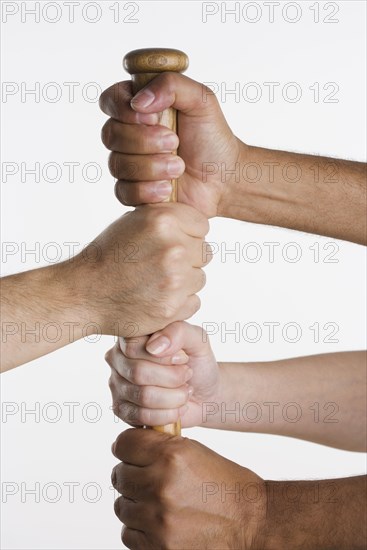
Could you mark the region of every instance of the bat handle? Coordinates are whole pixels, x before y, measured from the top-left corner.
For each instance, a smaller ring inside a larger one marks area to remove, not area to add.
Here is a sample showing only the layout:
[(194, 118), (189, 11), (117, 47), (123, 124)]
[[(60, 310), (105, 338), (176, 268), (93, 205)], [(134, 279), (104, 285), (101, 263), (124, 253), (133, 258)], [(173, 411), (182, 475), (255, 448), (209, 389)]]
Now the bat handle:
[[(125, 55), (123, 62), (124, 69), (131, 75), (133, 92), (135, 94), (160, 73), (168, 71), (173, 72), (184, 72), (188, 66), (188, 56), (183, 52), (175, 49), (155, 48), (141, 49), (132, 51)], [(175, 109), (169, 108), (161, 113), (159, 123), (177, 133), (177, 113)], [(154, 426), (153, 429), (157, 431), (174, 435), (181, 435), (181, 426), (180, 421), (163, 426)], [(171, 181), (172, 187), (172, 191), (168, 201), (173, 202), (177, 202), (177, 178)], [(178, 153), (174, 150), (173, 154)]]

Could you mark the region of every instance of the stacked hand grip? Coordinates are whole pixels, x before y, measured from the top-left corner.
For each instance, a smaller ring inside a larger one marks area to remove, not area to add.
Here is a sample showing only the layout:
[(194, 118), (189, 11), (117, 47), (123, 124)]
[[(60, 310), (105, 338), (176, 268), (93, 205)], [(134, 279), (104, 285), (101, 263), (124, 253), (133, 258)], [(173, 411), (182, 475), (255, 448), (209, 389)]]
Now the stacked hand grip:
[[(165, 72), (184, 72), (188, 66), (188, 58), (186, 54), (181, 51), (173, 49), (157, 48), (142, 49), (131, 51), (124, 57), (123, 64), (124, 68), (132, 77), (133, 94), (135, 94), (160, 73)], [(177, 113), (175, 109), (169, 108), (162, 112), (159, 123), (177, 132)], [(180, 435), (181, 431), (180, 420), (177, 423), (169, 424), (165, 426), (156, 426), (152, 428), (155, 430), (173, 435)], [(172, 180), (172, 192), (169, 201), (173, 202), (177, 202), (177, 180)]]

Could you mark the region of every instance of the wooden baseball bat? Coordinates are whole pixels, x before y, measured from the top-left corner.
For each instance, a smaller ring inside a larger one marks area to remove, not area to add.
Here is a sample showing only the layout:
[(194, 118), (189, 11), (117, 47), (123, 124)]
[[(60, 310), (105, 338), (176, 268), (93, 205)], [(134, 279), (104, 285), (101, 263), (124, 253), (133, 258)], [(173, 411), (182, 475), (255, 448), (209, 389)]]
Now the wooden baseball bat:
[[(184, 72), (188, 66), (188, 56), (183, 52), (175, 49), (157, 48), (150, 48), (148, 49), (140, 49), (132, 51), (125, 55), (123, 62), (124, 69), (131, 75), (133, 92), (135, 94), (146, 85), (161, 72)], [(177, 113), (175, 109), (170, 108), (162, 112), (160, 116), (159, 124), (166, 126), (177, 133)], [(169, 424), (165, 426), (157, 426), (153, 427), (154, 430), (173, 435), (181, 435), (181, 425), (180, 420), (177, 423)], [(177, 179), (172, 180), (172, 191), (169, 202), (177, 202)]]

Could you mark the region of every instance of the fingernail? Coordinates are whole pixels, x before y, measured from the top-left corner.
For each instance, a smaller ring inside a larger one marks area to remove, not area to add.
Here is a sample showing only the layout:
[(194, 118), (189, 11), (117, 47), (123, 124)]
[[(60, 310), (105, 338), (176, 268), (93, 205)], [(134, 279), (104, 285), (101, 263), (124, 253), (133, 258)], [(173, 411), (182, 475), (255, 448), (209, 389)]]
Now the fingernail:
[(146, 350), (150, 353), (154, 355), (157, 355), (168, 349), (171, 343), (169, 339), (165, 336), (160, 336), (153, 340), (154, 341), (149, 341), (146, 346)]
[(171, 182), (167, 181), (163, 181), (157, 185), (155, 189), (155, 193), (156, 197), (163, 200), (169, 198), (172, 192), (172, 186)]
[(173, 178), (178, 177), (181, 175), (184, 169), (184, 165), (182, 159), (178, 157), (174, 157), (168, 161), (167, 168), (168, 175)]
[(171, 361), (172, 364), (183, 364), (188, 360), (188, 356), (186, 354), (183, 350), (180, 350), (179, 352), (172, 356)]
[(162, 150), (168, 151), (172, 151), (178, 148), (178, 138), (176, 134), (172, 133), (165, 135), (161, 137), (160, 144)]
[(186, 373), (185, 376), (185, 382), (186, 382), (191, 379), (193, 372), (194, 371), (190, 368), (189, 368)]
[(132, 108), (136, 107), (140, 107), (145, 108), (152, 104), (155, 99), (155, 94), (149, 89), (144, 89), (140, 91), (132, 98), (131, 103)]

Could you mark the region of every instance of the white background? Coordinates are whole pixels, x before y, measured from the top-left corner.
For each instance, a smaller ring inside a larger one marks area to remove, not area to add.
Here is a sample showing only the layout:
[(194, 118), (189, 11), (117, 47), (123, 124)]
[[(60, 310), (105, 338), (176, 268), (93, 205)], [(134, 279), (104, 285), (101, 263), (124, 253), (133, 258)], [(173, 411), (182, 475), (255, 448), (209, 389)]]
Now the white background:
[[(78, 2), (73, 23), (64, 2), (58, 2), (60, 21), (49, 23), (58, 16), (54, 3), (41, 2), (40, 23), (21, 9), (34, 7), (34, 2), (2, 2), (2, 10), (20, 9), (2, 24), (2, 76), (4, 83), (14, 83), (14, 95), (2, 95), (3, 165), (13, 161), (20, 170), (2, 183), (2, 241), (33, 249), (40, 242), (41, 257), (15, 255), (3, 257), (3, 275), (47, 264), (48, 242), (57, 243), (67, 258), (66, 242), (87, 243), (125, 210), (113, 196), (113, 180), (106, 167), (107, 153), (100, 141), (100, 129), (105, 119), (93, 97), (97, 89), (85, 85), (94, 81), (101, 89), (126, 78), (120, 62), (127, 51), (140, 47), (167, 46), (184, 50), (190, 56), (189, 76), (203, 82), (215, 82), (229, 89), (255, 81), (263, 93), (256, 103), (248, 97), (221, 96), (224, 113), (236, 134), (249, 144), (365, 161), (365, 2), (297, 2), (283, 11), (286, 2), (275, 8), (274, 23), (269, 22), (269, 8), (262, 2), (252, 2), (248, 12), (241, 12), (240, 22), (222, 12), (225, 3), (217, 3), (218, 12), (202, 22), (202, 2), (137, 2), (136, 23), (122, 20), (134, 11), (134, 3), (120, 2), (119, 22), (114, 22), (113, 2), (99, 2), (101, 20), (91, 23), (97, 12), (92, 6), (81, 15), (86, 2)], [(2, 488), (13, 482), (16, 493), (3, 502), (1, 546), (5, 549), (120, 549), (120, 522), (114, 517), (110, 473), (115, 462), (109, 447), (125, 425), (112, 419), (108, 385), (109, 369), (102, 358), (114, 339), (105, 336), (96, 343), (79, 342), (2, 376), (2, 400), (17, 407), (41, 407), (39, 423), (29, 414), (23, 423), (20, 412), (2, 419)], [(245, 254), (237, 264), (234, 257), (218, 253), (207, 270), (208, 283), (201, 295), (203, 306), (194, 323), (258, 323), (263, 332), (257, 344), (227, 336), (227, 342), (222, 342), (220, 330), (211, 340), (218, 360), (266, 360), (365, 347), (365, 262), (364, 249), (356, 245), (275, 228), (219, 219), (212, 221), (208, 241), (243, 247), (250, 242), (258, 243), (262, 257), (252, 263)], [(184, 432), (229, 458), (251, 468), (261, 476), (274, 479), (323, 478), (362, 474), (366, 456), (281, 437), (192, 429)], [(55, 162), (64, 168), (59, 182), (48, 182), (54, 172), (39, 182), (21, 172), (20, 162), (27, 167)], [(297, 323), (303, 332), (298, 342), (290, 343), (277, 331), (274, 343), (270, 343), (264, 322)], [(103, 167), (100, 179), (94, 183), (83, 180), (81, 167), (93, 161)], [(294, 241), (302, 251), (300, 261), (292, 263), (283, 258), (282, 249)], [(288, 82), (297, 82), (303, 97), (292, 103), (281, 92)], [(22, 98), (15, 88), (33, 88), (38, 81), (41, 93), (38, 103), (31, 94)], [(339, 325), (335, 343), (322, 342), (329, 332), (322, 328), (328, 322)], [(61, 488), (60, 501), (51, 504), (55, 489), (42, 496), (42, 490), (48, 482)], [(70, 182), (64, 162), (79, 162), (74, 183)], [(332, 88), (322, 89), (330, 81), (339, 87), (332, 104), (323, 101)], [(49, 421), (56, 412), (45, 405), (55, 401), (63, 412), (59, 423)], [(41, 490), (40, 502), (23, 492), (39, 482)], [(101, 498), (93, 504), (93, 487), (82, 497), (87, 483), (100, 486)], [(270, 263), (265, 242), (278, 242), (274, 263)], [(279, 82), (273, 103), (263, 82)], [(48, 83), (55, 82), (63, 94), (57, 102), (51, 102), (54, 93)], [(84, 405), (95, 401), (102, 416), (98, 422), (89, 421), (97, 411)], [(69, 421), (66, 402), (77, 403), (74, 422)], [(65, 82), (77, 82), (74, 101), (70, 100)], [(320, 342), (315, 344), (311, 324), (320, 323)], [(320, 101), (316, 103), (310, 86), (320, 82)], [(316, 263), (310, 245), (320, 244), (320, 261)], [(74, 502), (70, 502), (67, 483), (76, 482)], [(334, 250), (334, 263), (322, 261)], [(320, 21), (315, 23), (315, 8), (319, 7)]]

